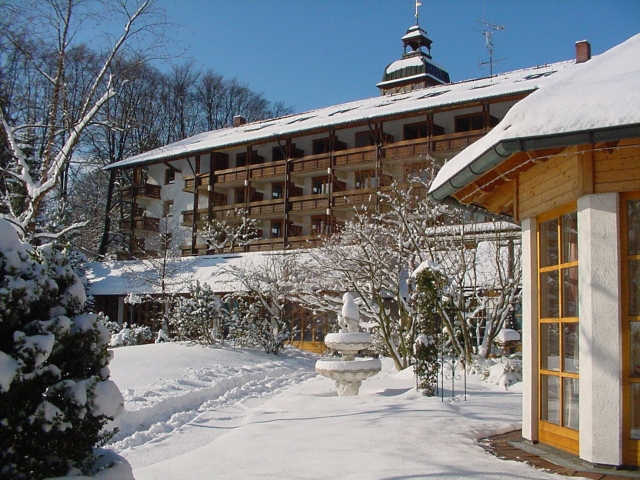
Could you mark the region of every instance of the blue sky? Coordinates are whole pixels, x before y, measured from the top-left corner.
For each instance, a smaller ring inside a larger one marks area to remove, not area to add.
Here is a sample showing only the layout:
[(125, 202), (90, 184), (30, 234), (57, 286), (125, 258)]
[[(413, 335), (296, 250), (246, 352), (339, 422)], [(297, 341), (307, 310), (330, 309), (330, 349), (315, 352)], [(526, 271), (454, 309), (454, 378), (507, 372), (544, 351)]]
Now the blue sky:
[[(169, 29), (166, 33), (188, 51), (184, 55), (203, 68), (211, 68), (228, 78), (234, 77), (274, 101), (281, 100), (298, 112), (379, 95), (376, 86), (386, 65), (399, 58), (402, 52), (401, 36), (414, 24), (414, 0), (158, 0), (158, 5), (166, 10), (172, 20), (182, 26)], [(640, 0), (421, 0), (419, 22), (433, 41), (432, 52), (433, 60), (448, 71), (453, 81), (489, 76), (489, 67), (480, 68), (479, 63), (488, 59), (480, 21), (506, 26), (506, 30), (494, 33), (494, 59), (504, 59), (494, 66), (495, 73), (575, 58), (575, 41), (587, 39), (591, 42), (593, 55), (599, 54), (640, 32)]]

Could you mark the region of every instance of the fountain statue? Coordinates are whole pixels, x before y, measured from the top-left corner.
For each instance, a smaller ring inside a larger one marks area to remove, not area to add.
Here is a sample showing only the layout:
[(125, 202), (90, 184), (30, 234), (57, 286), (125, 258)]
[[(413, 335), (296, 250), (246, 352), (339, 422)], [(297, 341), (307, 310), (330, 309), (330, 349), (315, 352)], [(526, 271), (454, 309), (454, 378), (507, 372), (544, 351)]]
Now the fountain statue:
[(326, 334), (325, 343), (330, 349), (338, 351), (342, 356), (341, 360), (327, 359), (321, 359), (316, 362), (315, 369), (318, 374), (333, 379), (336, 385), (339, 396), (354, 396), (358, 394), (362, 381), (378, 373), (381, 369), (381, 361), (376, 358), (355, 358), (356, 354), (361, 350), (368, 348), (372, 342), (370, 333), (360, 331), (359, 322), (359, 311), (351, 293), (345, 293), (343, 297), (343, 305), (341, 313), (338, 317), (338, 323), (341, 332)]

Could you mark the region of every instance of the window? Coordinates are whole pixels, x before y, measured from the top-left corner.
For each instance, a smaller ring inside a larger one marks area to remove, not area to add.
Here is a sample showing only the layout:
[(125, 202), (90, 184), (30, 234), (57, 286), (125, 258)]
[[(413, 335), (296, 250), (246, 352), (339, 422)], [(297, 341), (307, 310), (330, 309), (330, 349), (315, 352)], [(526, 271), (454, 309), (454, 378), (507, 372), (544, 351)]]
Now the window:
[(366, 170), (362, 171), (355, 172), (355, 189), (364, 189), (377, 188), (379, 185), (375, 170)]
[(163, 202), (163, 217), (165, 218), (169, 218), (173, 216), (173, 211), (172, 213), (174, 201), (172, 200), (168, 200)]
[(324, 235), (330, 233), (330, 220), (329, 216), (325, 215), (319, 216), (313, 216), (311, 219), (312, 235)]
[(425, 138), (427, 135), (427, 123), (416, 123), (414, 124), (403, 125), (403, 132), (404, 130), (403, 136), (404, 140), (413, 140), (421, 138)]
[(164, 184), (166, 185), (173, 184), (175, 183), (176, 175), (176, 171), (172, 168), (168, 167), (165, 171), (165, 180)]
[[(457, 116), (455, 118), (455, 132), (464, 132), (477, 130), (481, 130), (484, 128), (483, 113), (479, 112), (475, 113)], [(498, 124), (498, 119), (493, 116), (489, 116), (489, 123), (488, 127), (493, 127)]]
[(272, 199), (280, 199), (284, 198), (284, 183), (276, 183), (272, 184)]
[(276, 146), (272, 148), (272, 161), (278, 161), (286, 159), (283, 152), (284, 146), (281, 149), (280, 146)]
[(331, 190), (328, 176), (321, 177), (317, 177), (312, 180), (312, 194), (316, 195), (319, 194), (323, 194), (330, 193)]
[(236, 154), (236, 167), (240, 167), (248, 165), (247, 164), (247, 156), (246, 152), (243, 152)]
[(271, 238), (282, 238), (283, 234), (282, 223), (281, 221), (272, 221), (271, 224)]
[(245, 203), (245, 188), (236, 188), (234, 192), (234, 200), (236, 204)]
[(326, 153), (330, 152), (330, 138), (319, 139), (313, 140), (312, 145), (312, 154), (315, 155)]
[(577, 213), (573, 211), (565, 211), (540, 221), (538, 232), (539, 333), (540, 403), (540, 440), (573, 452), (577, 447), (579, 420), (579, 340), (578, 279), (578, 238)]
[(355, 148), (359, 148), (364, 147), (375, 145), (376, 143), (374, 136), (370, 130), (355, 133)]

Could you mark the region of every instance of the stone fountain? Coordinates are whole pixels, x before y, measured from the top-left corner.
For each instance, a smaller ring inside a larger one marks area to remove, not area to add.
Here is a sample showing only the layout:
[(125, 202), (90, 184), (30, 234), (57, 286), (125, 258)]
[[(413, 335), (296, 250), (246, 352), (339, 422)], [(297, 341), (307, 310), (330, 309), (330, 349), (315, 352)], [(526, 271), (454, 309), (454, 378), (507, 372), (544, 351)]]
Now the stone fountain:
[(351, 293), (345, 293), (343, 297), (342, 315), (338, 315), (338, 323), (340, 327), (340, 332), (327, 334), (325, 338), (325, 343), (330, 349), (338, 351), (342, 356), (341, 360), (327, 359), (321, 359), (316, 362), (315, 369), (317, 373), (335, 381), (339, 396), (354, 396), (358, 394), (362, 381), (378, 373), (381, 369), (381, 361), (376, 358), (355, 358), (356, 354), (361, 350), (368, 348), (372, 344), (371, 334), (360, 331), (359, 322), (359, 311)]

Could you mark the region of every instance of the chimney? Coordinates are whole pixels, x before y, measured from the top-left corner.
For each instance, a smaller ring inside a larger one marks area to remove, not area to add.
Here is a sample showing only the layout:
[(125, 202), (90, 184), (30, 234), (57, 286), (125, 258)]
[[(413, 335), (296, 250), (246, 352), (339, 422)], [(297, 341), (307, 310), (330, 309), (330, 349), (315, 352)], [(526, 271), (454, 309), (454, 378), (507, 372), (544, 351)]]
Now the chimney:
[(242, 125), (245, 125), (247, 122), (246, 118), (240, 115), (237, 115), (233, 117), (233, 127), (238, 127)]
[(576, 63), (583, 63), (591, 59), (591, 45), (587, 40), (584, 40), (576, 42)]

